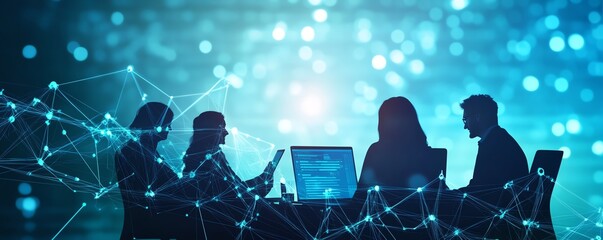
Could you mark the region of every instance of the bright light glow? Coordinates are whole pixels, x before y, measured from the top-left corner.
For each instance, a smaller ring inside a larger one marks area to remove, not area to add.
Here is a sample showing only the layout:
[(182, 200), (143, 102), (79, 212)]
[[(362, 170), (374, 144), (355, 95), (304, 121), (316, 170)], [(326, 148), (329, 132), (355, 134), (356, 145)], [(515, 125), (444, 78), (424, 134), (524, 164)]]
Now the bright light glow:
[(303, 60), (310, 60), (312, 58), (313, 52), (311, 48), (307, 46), (304, 46), (300, 48), (298, 52), (299, 57)]
[(449, 46), (449, 50), (451, 54), (451, 55), (455, 56), (459, 56), (463, 53), (464, 49), (462, 44), (458, 42), (454, 42)]
[(313, 12), (313, 17), (316, 22), (325, 22), (327, 20), (328, 16), (328, 14), (326, 10), (322, 9), (318, 9)]
[(369, 29), (362, 29), (358, 31), (357, 36), (358, 41), (364, 43), (370, 42), (372, 38), (372, 34)]
[(212, 46), (211, 42), (210, 42), (206, 40), (202, 40), (199, 45), (199, 49), (202, 53), (207, 54), (211, 52), (213, 46)]
[(22, 50), (22, 54), (26, 59), (30, 59), (34, 58), (37, 54), (37, 49), (32, 45), (26, 45)]
[(313, 62), (312, 68), (314, 72), (319, 74), (325, 72), (327, 67), (325, 62), (321, 60), (317, 60)]
[(124, 16), (121, 12), (117, 11), (112, 13), (111, 18), (112, 23), (117, 26), (122, 24), (124, 20)]
[(378, 94), (378, 92), (376, 88), (372, 87), (366, 87), (364, 90), (363, 94), (365, 99), (369, 101), (371, 101), (375, 100)]
[(397, 64), (401, 64), (404, 61), (405, 57), (403, 52), (397, 49), (390, 52), (390, 57), (391, 61)]
[(85, 61), (88, 57), (88, 52), (86, 48), (82, 47), (78, 47), (74, 50), (73, 54), (74, 58), (78, 61)]
[(546, 17), (544, 21), (546, 28), (550, 29), (548, 30), (553, 30), (557, 28), (559, 26), (560, 22), (558, 17), (554, 15), (550, 15)]
[(404, 32), (398, 29), (395, 29), (391, 34), (391, 39), (393, 43), (399, 44), (403, 42), (405, 38), (405, 36)]
[(559, 92), (566, 92), (569, 86), (567, 79), (563, 78), (559, 78), (555, 80), (554, 85), (555, 89)]
[(326, 123), (324, 127), (325, 131), (328, 135), (336, 135), (338, 131), (338, 124), (334, 121), (330, 121)]
[(515, 49), (514, 49), (517, 54), (521, 56), (529, 56), (531, 52), (531, 46), (529, 42), (524, 40), (525, 41), (521, 41), (516, 44), (515, 45)]
[(568, 133), (573, 134), (578, 134), (581, 130), (581, 123), (576, 119), (571, 119), (567, 121), (566, 125), (566, 129)]
[(292, 130), (292, 124), (290, 120), (286, 119), (282, 119), (278, 122), (278, 126), (277, 127), (279, 132), (285, 134), (287, 134), (291, 132)]
[(583, 48), (585, 43), (584, 40), (584, 38), (579, 34), (572, 34), (568, 39), (568, 44), (570, 47), (571, 48), (575, 50), (579, 50)]
[(387, 62), (384, 56), (382, 55), (377, 55), (372, 58), (372, 64), (373, 68), (377, 70), (381, 70), (385, 68), (387, 64)]
[(220, 65), (216, 65), (213, 70), (213, 73), (215, 77), (220, 78), (224, 78), (226, 75), (226, 70), (224, 66)]
[(592, 146), (592, 151), (595, 155), (602, 156), (603, 154), (603, 141), (599, 140), (595, 142), (594, 142)]
[(308, 0), (308, 3), (314, 6), (316, 6), (322, 3), (322, 0)]
[(403, 87), (404, 87), (404, 82), (401, 76), (395, 72), (393, 71), (391, 71), (387, 73), (385, 77), (386, 82), (391, 86), (395, 88), (400, 89)]
[(559, 150), (563, 151), (563, 157), (561, 158), (566, 159), (570, 157), (572, 153), (570, 148), (565, 146), (561, 147), (560, 146)]
[(298, 95), (302, 92), (303, 88), (303, 87), (300, 83), (296, 82), (292, 82), (289, 87), (290, 94), (294, 96)]
[(560, 52), (565, 49), (565, 44), (564, 39), (558, 36), (555, 36), (551, 38), (549, 42), (549, 45), (552, 51), (556, 52)]
[(410, 63), (410, 71), (414, 74), (418, 75), (423, 73), (425, 67), (423, 61), (419, 60), (412, 60)]
[(302, 109), (305, 114), (309, 116), (315, 116), (321, 113), (323, 104), (321, 100), (317, 97), (315, 96), (308, 96), (303, 100), (302, 105)]
[(315, 36), (315, 32), (313, 28), (309, 26), (307, 26), (303, 28), (301, 32), (301, 36), (304, 41), (309, 42), (313, 40), (314, 40)]
[(529, 75), (530, 76), (526, 76), (523, 80), (523, 87), (528, 91), (532, 92), (536, 91), (539, 87), (539, 81), (536, 77)]
[(469, 3), (469, 0), (452, 0), (451, 3), (452, 8), (456, 10), (461, 10), (467, 7)]
[(231, 86), (238, 89), (242, 87), (244, 83), (243, 79), (234, 74), (228, 74), (225, 79)]
[(414, 42), (410, 41), (411, 40), (407, 40), (403, 42), (400, 47), (402, 51), (405, 55), (411, 55), (415, 50), (415, 46)]
[(233, 127), (230, 129), (230, 133), (234, 135), (236, 135), (240, 132), (239, 131), (237, 127)]
[(553, 134), (554, 135), (558, 137), (563, 135), (565, 132), (565, 127), (563, 123), (558, 122), (553, 124), (551, 130)]
[(272, 36), (276, 41), (280, 41), (284, 39), (286, 35), (287, 26), (285, 23), (281, 22), (278, 22), (272, 32)]

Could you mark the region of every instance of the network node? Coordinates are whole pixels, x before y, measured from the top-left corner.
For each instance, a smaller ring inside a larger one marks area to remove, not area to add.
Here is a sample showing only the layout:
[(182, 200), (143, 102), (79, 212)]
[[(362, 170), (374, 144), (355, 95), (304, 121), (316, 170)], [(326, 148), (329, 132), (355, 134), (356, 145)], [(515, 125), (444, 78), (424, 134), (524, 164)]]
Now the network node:
[(55, 81), (51, 81), (53, 82), (50, 82), (48, 86), (50, 88), (48, 89), (54, 90), (58, 90), (59, 84), (58, 85)]
[(112, 117), (110, 113), (106, 113), (104, 116), (106, 120), (108, 120), (112, 119)]
[(62, 130), (62, 135), (66, 135), (67, 134), (66, 130)]
[(48, 146), (44, 146), (44, 148), (43, 148), (46, 153), (49, 149), (49, 147)]
[(45, 114), (47, 115), (45, 115), (48, 120), (51, 120), (53, 117), (53, 113), (54, 112), (50, 111)]
[(422, 192), (423, 190), (423, 188), (419, 187), (417, 188), (417, 192)]
[(431, 221), (435, 221), (436, 219), (437, 218), (433, 215), (429, 215), (428, 219)]
[(10, 116), (8, 119), (9, 123), (13, 123), (15, 121), (15, 117), (14, 116)]
[(379, 192), (380, 190), (380, 186), (377, 185), (374, 187), (375, 191)]
[(77, 182), (80, 181), (80, 178), (76, 177), (73, 179)]
[(545, 173), (543, 168), (538, 168), (538, 172), (537, 170), (539, 176), (544, 176), (544, 172)]
[(38, 158), (37, 161), (38, 165), (43, 166), (44, 164), (44, 160), (40, 158)]
[(128, 65), (126, 70), (127, 70), (128, 73), (130, 73), (134, 71), (134, 67), (132, 65)]
[(256, 201), (260, 199), (259, 195), (255, 195), (254, 199), (256, 200)]
[(8, 102), (7, 105), (8, 106), (14, 110), (15, 108), (16, 110), (16, 105), (12, 102)]
[(41, 102), (40, 99), (36, 98), (33, 98), (32, 102), (32, 106), (34, 106)]
[(208, 160), (212, 159), (212, 154), (209, 154), (209, 153), (205, 155), (205, 159)]

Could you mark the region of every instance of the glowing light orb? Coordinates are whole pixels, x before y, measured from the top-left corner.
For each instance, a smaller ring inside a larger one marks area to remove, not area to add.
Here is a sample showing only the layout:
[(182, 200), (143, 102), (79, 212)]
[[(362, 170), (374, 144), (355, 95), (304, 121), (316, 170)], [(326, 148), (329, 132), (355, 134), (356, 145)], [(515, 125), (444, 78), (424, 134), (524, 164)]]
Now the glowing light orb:
[(88, 50), (85, 48), (80, 46), (80, 47), (75, 48), (74, 53), (73, 51), (73, 55), (75, 59), (75, 60), (80, 61), (85, 61), (88, 57)]
[(595, 142), (594, 142), (592, 146), (592, 151), (595, 155), (602, 156), (603, 154), (603, 141), (599, 140)]
[(37, 54), (37, 49), (32, 45), (26, 45), (22, 50), (22, 54), (24, 58), (29, 59), (30, 59), (34, 58)]
[(274, 40), (279, 41), (283, 40), (285, 38), (286, 34), (287, 26), (285, 23), (281, 22), (278, 22), (272, 32), (272, 36)]
[(469, 5), (469, 1), (467, 0), (452, 0), (451, 3), (452, 8), (456, 10), (461, 10), (465, 8)]
[(234, 74), (229, 74), (226, 78), (226, 80), (232, 87), (237, 88), (237, 89), (242, 87), (244, 83), (243, 79)]
[(318, 9), (313, 12), (313, 17), (316, 22), (325, 22), (327, 20), (328, 16), (328, 14), (326, 10), (322, 9)]
[(115, 12), (113, 12), (111, 16), (111, 21), (114, 25), (118, 26), (122, 24), (124, 20), (124, 16), (121, 12), (117, 11)]
[(534, 92), (534, 91), (538, 90), (539, 86), (539, 81), (536, 77), (529, 75), (531, 76), (526, 76), (523, 80), (523, 85), (524, 89), (530, 92)]
[(309, 42), (313, 40), (314, 40), (315, 36), (315, 32), (314, 28), (310, 27), (311, 26), (307, 26), (303, 28), (301, 32), (301, 36), (302, 40), (307, 41), (305, 42)]
[(563, 123), (557, 122), (552, 125), (552, 129), (551, 130), (553, 134), (554, 135), (558, 137), (563, 135), (565, 132), (565, 127)]
[(278, 122), (278, 126), (277, 127), (279, 132), (283, 133), (284, 134), (290, 133), (292, 130), (292, 123), (290, 120), (286, 119), (282, 119)]
[(549, 41), (549, 46), (552, 51), (557, 52), (561, 52), (565, 47), (565, 43), (564, 39), (558, 36), (553, 36)]
[(381, 70), (385, 68), (387, 64), (387, 62), (384, 56), (380, 55), (377, 55), (372, 58), (372, 67), (377, 70)]
[(580, 132), (581, 130), (581, 123), (576, 119), (571, 119), (567, 121), (566, 125), (566, 129), (568, 133), (572, 134), (576, 134)]
[(302, 103), (302, 109), (305, 114), (309, 116), (315, 116), (321, 113), (323, 104), (320, 98), (319, 98), (315, 96), (307, 96)]
[(206, 54), (210, 53), (212, 50), (213, 46), (211, 42), (206, 40), (204, 40), (199, 43), (199, 49), (201, 53)]

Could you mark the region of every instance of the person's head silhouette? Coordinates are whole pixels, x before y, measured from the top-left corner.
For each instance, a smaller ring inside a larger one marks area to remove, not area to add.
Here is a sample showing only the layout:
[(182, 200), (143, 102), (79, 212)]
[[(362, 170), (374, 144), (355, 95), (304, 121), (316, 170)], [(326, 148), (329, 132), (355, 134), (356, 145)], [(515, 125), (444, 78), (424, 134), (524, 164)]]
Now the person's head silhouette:
[(140, 107), (133, 121), (130, 126), (130, 129), (140, 131), (141, 137), (149, 137), (155, 140), (161, 141), (167, 139), (168, 133), (171, 127), (171, 123), (174, 115), (171, 109), (166, 105), (162, 103), (156, 102), (149, 102)]
[(461, 103), (460, 106), (464, 111), (462, 119), (464, 124), (464, 129), (468, 129), (471, 138), (478, 136), (482, 137), (485, 131), (491, 127), (498, 125), (498, 120), (497, 113), (498, 107), (496, 103), (491, 96), (484, 94), (479, 94), (477, 95), (472, 95)]
[(393, 141), (405, 144), (422, 144), (427, 145), (426, 136), (419, 122), (416, 110), (412, 104), (407, 98), (399, 96), (400, 97), (393, 97), (384, 101), (379, 110), (378, 117), (379, 115), (378, 132), (380, 141)]
[(221, 113), (213, 111), (207, 111), (202, 113), (194, 119), (193, 123), (193, 127), (194, 131), (191, 142), (191, 147), (199, 148), (203, 148), (207, 149), (216, 148), (221, 144), (225, 144), (225, 138), (228, 133), (229, 132), (225, 129), (226, 125), (224, 115)]

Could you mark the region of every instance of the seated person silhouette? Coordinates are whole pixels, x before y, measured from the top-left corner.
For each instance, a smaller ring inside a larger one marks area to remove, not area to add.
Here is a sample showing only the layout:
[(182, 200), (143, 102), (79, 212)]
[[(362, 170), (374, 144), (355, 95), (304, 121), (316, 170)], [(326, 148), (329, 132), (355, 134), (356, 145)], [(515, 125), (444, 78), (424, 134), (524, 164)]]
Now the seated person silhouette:
[(478, 95), (473, 95), (463, 101), (459, 106), (464, 110), (463, 115), (464, 128), (468, 130), (470, 138), (480, 137), (478, 144), (478, 151), (472, 179), (467, 187), (460, 189), (463, 191), (487, 188), (502, 188), (508, 181), (528, 175), (528, 166), (526, 157), (522, 149), (513, 137), (504, 129), (498, 125), (497, 108), (497, 103), (488, 95), (480, 94)]
[(172, 237), (173, 229), (169, 222), (162, 212), (166, 203), (172, 195), (168, 190), (178, 179), (177, 175), (163, 162), (157, 151), (157, 146), (159, 142), (167, 138), (171, 122), (173, 118), (173, 112), (164, 104), (156, 102), (149, 102), (139, 109), (130, 127), (133, 137), (115, 154), (115, 164), (117, 179), (124, 206), (124, 225), (122, 230), (121, 239), (127, 239), (153, 237)]
[(400, 96), (391, 98), (383, 102), (378, 113), (378, 128), (379, 140), (370, 146), (365, 157), (358, 186), (358, 191), (365, 191), (369, 188), (378, 185), (381, 187), (389, 187), (390, 189), (413, 188), (423, 186), (432, 180), (418, 174), (422, 160), (430, 148), (427, 143), (426, 136), (419, 122), (416, 110), (408, 99)]
[(225, 144), (225, 138), (228, 134), (224, 117), (221, 113), (213, 111), (207, 111), (202, 113), (194, 119), (193, 126), (194, 132), (184, 158), (184, 162), (185, 166), (183, 172), (184, 176), (188, 176), (197, 183), (192, 183), (197, 187), (196, 191), (197, 199), (216, 199), (221, 201), (236, 200), (239, 198), (253, 198), (257, 195), (264, 198), (269, 192), (273, 186), (273, 176), (269, 169), (270, 165), (268, 165), (261, 175), (246, 181), (241, 180), (233, 170), (221, 149), (220, 144)]

